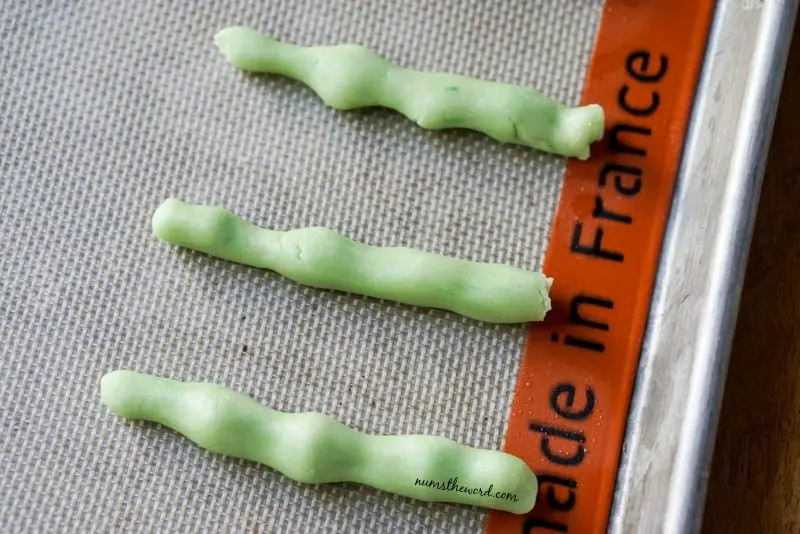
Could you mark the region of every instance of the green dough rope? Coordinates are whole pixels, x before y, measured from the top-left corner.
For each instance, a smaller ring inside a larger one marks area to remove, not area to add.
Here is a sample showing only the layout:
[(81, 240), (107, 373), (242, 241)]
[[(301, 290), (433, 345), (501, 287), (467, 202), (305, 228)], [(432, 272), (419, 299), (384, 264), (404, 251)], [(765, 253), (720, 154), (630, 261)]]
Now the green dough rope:
[(448, 310), (476, 320), (495, 323), (516, 323), (543, 320), (552, 305), (548, 294), (553, 280), (538, 272), (525, 270), (506, 265), (472, 262), (403, 247), (377, 247), (355, 242), (328, 229), (317, 227), (303, 228), (284, 232), (260, 228), (219, 207), (188, 204), (176, 199), (167, 199), (155, 212), (152, 219), (153, 232), (163, 241), (195, 250), (220, 258), (251, 266), (275, 271), (301, 284), (313, 287), (347, 292), (419, 306)]
[(523, 514), (533, 509), (538, 489), (537, 477), (521, 459), (503, 452), (471, 448), (441, 437), (420, 435), (380, 436), (363, 434), (326, 415), (311, 412), (291, 414), (270, 409), (247, 396), (219, 385), (201, 382), (182, 382), (119, 369), (104, 376), (100, 383), (102, 400), (114, 414), (126, 418), (152, 421), (173, 429), (201, 447), (216, 453), (264, 464), (301, 483), (354, 482), (422, 501), (459, 503)]
[(343, 110), (374, 106), (380, 106), (396, 110), (423, 128), (434, 130), (448, 128), (463, 128), (479, 131), (498, 141), (524, 145), (548, 152), (585, 159), (590, 156), (590, 144), (602, 138), (604, 130), (604, 109), (596, 104), (572, 108), (527, 87), (482, 80), (453, 74), (418, 71), (397, 66), (365, 47), (353, 44), (305, 47), (278, 41), (250, 28), (236, 26), (225, 28), (215, 35), (215, 43), (227, 60), (238, 68), (256, 73), (272, 73), (286, 76), (306, 84), (329, 106)]

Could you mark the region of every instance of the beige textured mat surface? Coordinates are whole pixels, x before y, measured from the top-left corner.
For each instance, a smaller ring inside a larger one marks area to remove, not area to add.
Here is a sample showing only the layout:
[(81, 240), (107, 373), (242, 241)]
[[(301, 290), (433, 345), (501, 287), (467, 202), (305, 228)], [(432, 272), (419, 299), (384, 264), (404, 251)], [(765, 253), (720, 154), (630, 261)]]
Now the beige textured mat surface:
[(521, 147), (503, 146), (475, 132), (426, 132), (398, 114), (383, 110), (341, 112), (326, 108), (308, 88), (283, 78), (245, 76), (224, 62), (213, 46), (213, 33), (230, 24), (246, 24), (298, 44), (359, 42), (410, 68), (437, 69), (528, 85), (577, 105), (601, 7), (599, 1), (383, 2), (268, 1), (170, 2), (151, 0), (132, 2), (1, 1), (0, 6), (0, 427), (0, 530), (6, 532), (63, 531), (300, 532), (481, 531), (487, 512), (463, 506), (421, 503), (356, 485), (302, 486), (267, 468), (210, 454), (165, 428), (115, 419), (100, 403), (98, 381), (105, 372), (123, 367), (180, 379), (214, 381), (242, 391), (275, 408), (288, 411), (319, 410), (361, 430), (376, 433), (434, 433), (474, 446), (501, 448), (526, 326), (490, 326), (440, 312), (301, 287), (275, 274), (239, 266), (161, 244), (150, 231), (151, 212), (167, 196), (224, 206), (256, 223), (278, 229), (321, 224), (371, 244), (412, 246), (467, 258), (539, 269), (562, 178), (564, 160)]

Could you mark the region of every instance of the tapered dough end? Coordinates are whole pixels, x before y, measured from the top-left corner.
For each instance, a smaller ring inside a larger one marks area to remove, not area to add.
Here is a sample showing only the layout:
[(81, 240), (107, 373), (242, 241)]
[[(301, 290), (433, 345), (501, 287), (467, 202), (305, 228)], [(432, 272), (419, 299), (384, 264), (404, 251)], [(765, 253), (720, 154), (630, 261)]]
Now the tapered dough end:
[[(521, 471), (519, 486), (519, 502), (509, 503), (507, 509), (508, 512), (521, 515), (529, 513), (535, 506), (538, 493), (539, 484), (538, 479), (532, 470), (525, 464), (525, 469)], [(520, 463), (524, 463), (520, 458)]]
[(552, 277), (545, 277), (544, 287), (541, 290), (540, 294), (542, 301), (542, 321), (546, 315), (552, 308), (552, 301), (550, 297), (550, 291), (552, 287), (554, 280)]
[(592, 104), (590, 105), (564, 110), (555, 133), (555, 144), (564, 154), (573, 156), (584, 161), (590, 157), (590, 145), (603, 138), (605, 127), (605, 115), (604, 110), (600, 105)]
[(214, 42), (227, 61), (240, 69), (255, 72), (263, 72), (268, 67), (270, 52), (277, 41), (251, 28), (240, 26), (231, 26), (220, 30), (214, 37)]
[(186, 224), (182, 215), (188, 206), (186, 203), (174, 198), (167, 199), (157, 208), (152, 217), (152, 227), (155, 235), (160, 239), (166, 242), (173, 243), (180, 241), (180, 234), (184, 231)]
[[(481, 456), (492, 459), (486, 465), (488, 474), (494, 471), (494, 476), (489, 475), (483, 484), (484, 488), (491, 483), (488, 478), (494, 478), (496, 486), (493, 484), (494, 495), (486, 497), (482, 495), (481, 505), (486, 507), (505, 511), (516, 514), (525, 514), (531, 511), (535, 505), (539, 489), (539, 480), (530, 466), (519, 457), (511, 453), (495, 451), (488, 452), (481, 450)], [(513, 499), (500, 498), (509, 495), (514, 495)], [(478, 462), (472, 465), (473, 470), (477, 468)]]
[(104, 375), (100, 382), (100, 392), (102, 401), (112, 413), (121, 417), (137, 417), (137, 411), (138, 401), (143, 387), (150, 377), (128, 370), (117, 370)]
[(219, 207), (207, 205), (190, 204), (174, 198), (168, 198), (155, 211), (152, 217), (152, 226), (154, 234), (163, 241), (170, 244), (189, 248), (204, 253), (228, 258), (226, 247), (235, 236), (243, 221), (229, 211)]
[(543, 273), (535, 272), (524, 273), (528, 279), (525, 290), (520, 292), (517, 307), (518, 315), (510, 317), (510, 322), (540, 322), (545, 320), (546, 316), (552, 309), (552, 300), (549, 293), (553, 283), (553, 278), (545, 276)]

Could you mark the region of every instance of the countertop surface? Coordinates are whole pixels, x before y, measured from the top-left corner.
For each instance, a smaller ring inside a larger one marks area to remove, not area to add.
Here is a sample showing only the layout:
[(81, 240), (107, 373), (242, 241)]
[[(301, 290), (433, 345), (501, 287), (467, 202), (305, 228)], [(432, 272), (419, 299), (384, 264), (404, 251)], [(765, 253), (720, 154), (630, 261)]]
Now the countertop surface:
[(796, 30), (787, 66), (757, 217), (732, 351), (707, 496), (704, 529), (705, 533), (767, 533), (800, 532), (800, 379), (800, 227), (800, 148), (800, 34)]

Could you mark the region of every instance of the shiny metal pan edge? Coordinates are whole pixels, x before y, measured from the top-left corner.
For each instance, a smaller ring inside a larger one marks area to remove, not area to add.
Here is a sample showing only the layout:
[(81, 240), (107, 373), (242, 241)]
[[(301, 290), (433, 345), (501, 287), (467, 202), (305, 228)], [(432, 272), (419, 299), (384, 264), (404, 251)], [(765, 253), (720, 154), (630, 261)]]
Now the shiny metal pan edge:
[(655, 287), (624, 442), (609, 529), (609, 533), (652, 532), (682, 533), (699, 531), (702, 523), (705, 497), (729, 357), (757, 205), (783, 76), (799, 2), (795, 1), (734, 1), (720, 1), (716, 8), (693, 109)]

